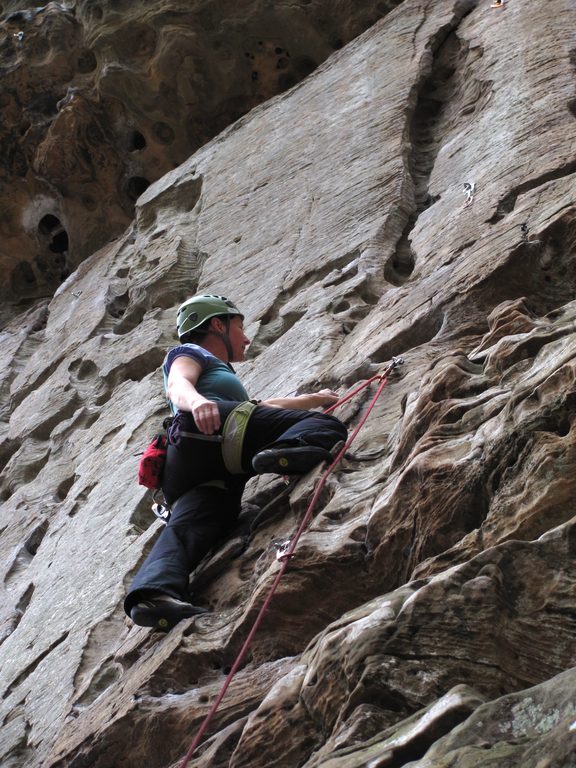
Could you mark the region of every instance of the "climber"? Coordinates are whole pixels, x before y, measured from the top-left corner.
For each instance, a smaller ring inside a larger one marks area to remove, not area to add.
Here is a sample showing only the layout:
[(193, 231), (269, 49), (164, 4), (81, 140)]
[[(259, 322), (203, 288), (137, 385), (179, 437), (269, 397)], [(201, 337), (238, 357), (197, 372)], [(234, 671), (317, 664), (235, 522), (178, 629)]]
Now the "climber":
[(215, 544), (231, 531), (239, 514), (242, 494), (247, 480), (256, 474), (275, 473), (286, 475), (305, 473), (321, 462), (331, 459), (331, 449), (347, 437), (347, 430), (336, 417), (308, 409), (328, 407), (338, 400), (337, 394), (325, 388), (318, 393), (251, 402), (231, 363), (243, 361), (249, 341), (243, 330), (243, 314), (224, 296), (198, 295), (182, 304), (177, 313), (177, 328), (180, 344), (167, 353), (163, 366), (165, 389), (174, 418), (169, 430), (169, 442), (162, 484), (163, 493), (172, 510), (171, 517), (134, 579), (124, 603), (125, 611), (136, 624), (167, 630), (183, 619), (206, 612), (205, 608), (191, 604), (188, 590), (190, 574)]

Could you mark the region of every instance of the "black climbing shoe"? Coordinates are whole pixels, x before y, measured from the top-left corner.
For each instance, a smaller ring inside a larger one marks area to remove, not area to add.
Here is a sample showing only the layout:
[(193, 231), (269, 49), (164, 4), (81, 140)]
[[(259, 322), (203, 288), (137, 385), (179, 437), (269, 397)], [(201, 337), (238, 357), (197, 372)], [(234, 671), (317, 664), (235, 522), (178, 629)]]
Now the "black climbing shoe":
[(298, 475), (305, 474), (323, 461), (332, 461), (332, 456), (330, 452), (320, 447), (312, 446), (281, 446), (263, 450), (256, 454), (251, 462), (257, 474), (272, 473), (284, 475)]
[(139, 602), (130, 610), (130, 617), (135, 624), (146, 627), (152, 627), (161, 631), (167, 631), (173, 627), (180, 621), (190, 617), (208, 612), (207, 609), (179, 600), (167, 595), (157, 595)]

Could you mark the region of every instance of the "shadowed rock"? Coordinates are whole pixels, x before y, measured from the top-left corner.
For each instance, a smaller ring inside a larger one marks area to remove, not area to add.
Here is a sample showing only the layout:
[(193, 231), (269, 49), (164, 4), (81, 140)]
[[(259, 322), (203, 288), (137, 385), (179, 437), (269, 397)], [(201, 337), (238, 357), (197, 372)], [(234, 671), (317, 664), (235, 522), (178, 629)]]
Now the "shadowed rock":
[(0, 5), (0, 105), (3, 117), (0, 127), (0, 210), (1, 324), (40, 296), (50, 296), (84, 258), (122, 233), (133, 217), (135, 200), (155, 181), (188, 158), (194, 151), (259, 104), (299, 83), (330, 55), (399, 4), (400, 0), (331, 3), (302, 0), (288, 4), (268, 4), (258, 0), (199, 2), (96, 3), (80, 1), (27, 7), (26, 2), (6, 2)]

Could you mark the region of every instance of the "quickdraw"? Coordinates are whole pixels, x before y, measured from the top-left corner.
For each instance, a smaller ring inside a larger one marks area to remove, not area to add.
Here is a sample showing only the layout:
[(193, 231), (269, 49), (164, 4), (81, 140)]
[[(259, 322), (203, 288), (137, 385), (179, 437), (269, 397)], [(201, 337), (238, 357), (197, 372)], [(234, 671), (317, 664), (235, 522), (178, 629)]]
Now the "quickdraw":
[(154, 497), (154, 501), (152, 505), (152, 510), (155, 516), (161, 520), (165, 523), (169, 521), (171, 514), (171, 509), (165, 502), (157, 500), (155, 495)]
[(244, 658), (270, 604), (279, 583), (290, 562), (294, 555), (294, 551), (303, 532), (307, 528), (321, 493), (328, 478), (340, 462), (364, 425), (388, 381), (388, 375), (395, 368), (404, 362), (403, 358), (397, 357), (382, 371), (365, 382), (339, 401), (325, 412), (330, 412), (370, 385), (374, 381), (379, 379), (380, 383), (363, 416), (351, 435), (318, 481), (311, 500), (304, 516), (295, 534), (289, 540), (281, 542), (276, 557), (280, 563), (280, 567), (248, 635), (238, 654), (214, 703), (204, 719), (188, 751), (180, 764), (180, 768), (187, 768), (190, 760), (219, 707), (234, 676)]
[(276, 559), (281, 562), (282, 561), (291, 558), (295, 556), (294, 554), (289, 554), (292, 542), (289, 538), (288, 540), (274, 543), (274, 546), (276, 550)]
[(536, 239), (529, 235), (529, 226), (527, 222), (524, 222), (521, 226), (522, 237), (522, 241), (528, 245), (533, 246), (539, 246), (542, 241), (538, 239)]
[(465, 182), (463, 186), (466, 197), (463, 207), (465, 208), (471, 206), (474, 200), (475, 183), (471, 182)]

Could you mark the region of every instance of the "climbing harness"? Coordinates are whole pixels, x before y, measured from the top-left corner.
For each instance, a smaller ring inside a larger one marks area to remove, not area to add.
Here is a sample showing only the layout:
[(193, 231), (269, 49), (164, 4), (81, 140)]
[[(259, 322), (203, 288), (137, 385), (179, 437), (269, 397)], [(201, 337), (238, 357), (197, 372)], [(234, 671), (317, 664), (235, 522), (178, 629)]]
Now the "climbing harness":
[(181, 413), (176, 414), (168, 431), (169, 442), (178, 447), (182, 438), (211, 442), (219, 442), (222, 446), (222, 455), (226, 470), (232, 474), (241, 474), (243, 470), (241, 462), (244, 437), (249, 420), (258, 403), (247, 401), (242, 403), (229, 413), (225, 421), (221, 435), (207, 435), (202, 433), (186, 431), (182, 423), (186, 416)]
[(198, 432), (194, 432), (186, 431), (183, 427), (183, 421), (189, 416), (182, 412), (178, 412), (173, 418), (168, 430), (168, 439), (169, 443), (175, 446), (179, 446), (181, 442), (182, 438), (191, 439), (208, 442), (216, 442), (221, 443), (224, 439), (223, 435), (208, 435)]
[[(221, 435), (208, 435), (187, 431), (181, 427), (184, 416), (178, 415), (164, 420), (164, 426), (167, 431), (167, 436), (163, 434), (156, 435), (144, 452), (139, 462), (138, 483), (154, 491), (152, 509), (154, 515), (167, 524), (171, 515), (171, 508), (164, 500), (160, 501), (157, 496), (160, 492), (163, 471), (166, 460), (168, 443), (179, 445), (182, 438), (220, 443), (224, 465), (230, 474), (241, 474), (243, 470), (241, 461), (244, 437), (250, 417), (257, 405), (257, 401), (248, 401), (240, 404), (227, 416)], [(201, 484), (203, 486), (226, 487), (225, 481), (212, 480)]]
[(275, 578), (267, 594), (251, 629), (239, 652), (213, 705), (203, 721), (188, 751), (180, 764), (180, 768), (186, 768), (190, 760), (219, 707), (234, 676), (244, 658), (270, 604), (279, 583), (290, 562), (294, 556), (295, 549), (302, 534), (308, 526), (319, 498), (328, 478), (340, 462), (367, 420), (388, 381), (388, 374), (405, 361), (397, 356), (383, 371), (373, 376), (326, 411), (326, 414), (349, 400), (376, 380), (380, 380), (378, 387), (363, 416), (351, 435), (331, 463), (318, 480), (311, 500), (296, 533), (289, 540), (278, 542), (276, 556), (280, 566)]
[(470, 206), (473, 203), (475, 187), (475, 183), (471, 182), (465, 182), (463, 186), (464, 186), (464, 190), (466, 197), (463, 207), (465, 208)]
[(244, 438), (250, 417), (257, 405), (250, 401), (245, 401), (238, 406), (227, 416), (223, 429), (222, 456), (226, 469), (232, 474), (241, 474), (243, 470), (241, 461), (243, 444)]

